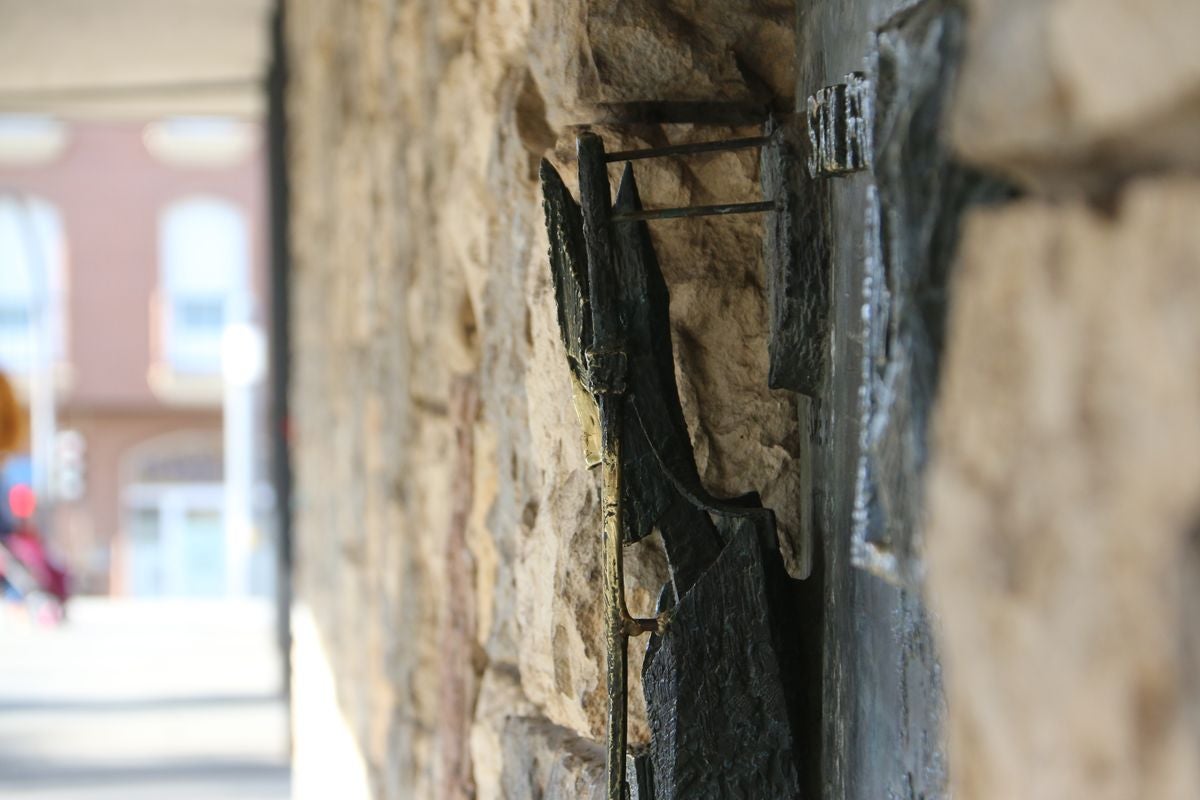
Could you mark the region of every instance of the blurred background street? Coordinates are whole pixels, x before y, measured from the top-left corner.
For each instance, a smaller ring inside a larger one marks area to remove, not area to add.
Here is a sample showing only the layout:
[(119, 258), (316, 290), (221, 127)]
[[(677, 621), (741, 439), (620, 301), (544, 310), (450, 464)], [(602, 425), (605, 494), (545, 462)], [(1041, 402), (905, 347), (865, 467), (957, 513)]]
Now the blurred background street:
[(273, 314), (271, 271), (284, 233), (271, 211), (284, 185), (270, 146), (267, 82), (272, 57), (270, 0), (118, 0), (98, 6), (85, 0), (40, 3), (0, 0), (0, 47), (8, 56), (0, 81), (0, 800), (192, 800), (290, 797), (286, 654), (289, 595), (288, 503), (290, 473), (286, 461), (285, 340), (272, 332), (285, 321)]
[(0, 623), (0, 799), (17, 800), (271, 800), (290, 796), (287, 739), (287, 714), (281, 687), (280, 660), (273, 636), (274, 612), (270, 602), (255, 600), (156, 600), (79, 598), (71, 602), (68, 622), (58, 627), (32, 624), (24, 614), (5, 608)]

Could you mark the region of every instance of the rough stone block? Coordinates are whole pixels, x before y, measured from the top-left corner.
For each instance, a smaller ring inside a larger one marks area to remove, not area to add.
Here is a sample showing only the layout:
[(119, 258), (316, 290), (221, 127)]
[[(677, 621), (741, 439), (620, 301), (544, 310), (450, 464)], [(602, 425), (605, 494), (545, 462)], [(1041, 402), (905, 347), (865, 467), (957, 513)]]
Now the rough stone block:
[(950, 122), (951, 137), (962, 155), (972, 162), (1003, 171), (1033, 185), (1064, 191), (1104, 189), (1113, 178), (1144, 168), (1200, 165), (1200, 48), (1195, 44), (1200, 27), (1200, 4), (1190, 0), (972, 0), (968, 49)]
[(669, 105), (676, 119), (711, 117), (717, 104), (745, 104), (765, 108), (775, 100), (792, 97), (792, 59), (775, 57), (788, 51), (793, 37), (793, 4), (779, 0), (733, 0), (721, 4), (673, 0), (661, 3), (585, 0), (574, 3), (535, 3), (530, 42), (533, 73), (546, 96), (555, 128), (596, 118), (596, 110), (610, 110), (617, 117), (656, 117)]
[(546, 800), (601, 800), (604, 796), (604, 777), (605, 755), (602, 747), (596, 742), (577, 737), (572, 731), (554, 725), (543, 719), (514, 717), (505, 725), (504, 752), (503, 796), (507, 798), (537, 797)]
[(928, 588), (938, 619), (948, 698), (951, 768), (955, 796), (984, 800), (1020, 797), (1029, 800), (1183, 800), (1200, 796), (1200, 727), (1197, 723), (1196, 651), (1200, 483), (1200, 182), (1163, 180), (1135, 185), (1124, 193), (1112, 215), (1081, 206), (1027, 202), (976, 213), (968, 220), (954, 284), (928, 494)]

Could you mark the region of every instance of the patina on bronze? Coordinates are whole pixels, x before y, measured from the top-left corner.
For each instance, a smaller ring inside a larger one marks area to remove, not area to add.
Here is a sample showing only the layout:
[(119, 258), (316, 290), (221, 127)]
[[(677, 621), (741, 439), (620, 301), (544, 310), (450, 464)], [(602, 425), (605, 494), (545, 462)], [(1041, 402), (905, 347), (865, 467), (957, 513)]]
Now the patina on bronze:
[[(543, 161), (541, 173), (559, 324), (587, 442), (597, 441), (601, 476), (608, 683), (607, 798), (627, 799), (627, 638), (651, 633), (643, 672), (651, 724), (653, 776), (637, 789), (639, 800), (699, 797), (796, 797), (797, 783), (790, 722), (781, 675), (770, 596), (786, 580), (778, 552), (773, 515), (752, 495), (725, 501), (712, 497), (702, 488), (678, 399), (669, 325), (669, 297), (644, 220), (717, 213), (741, 213), (774, 209), (776, 201), (648, 212), (642, 208), (631, 166), (627, 163), (614, 206), (605, 165), (614, 160), (725, 150), (721, 142), (606, 155), (600, 137), (585, 133), (578, 140), (580, 202), (577, 206), (553, 168)], [(654, 531), (661, 533), (671, 573), (654, 620), (635, 619), (628, 613), (623, 590), (623, 548)], [(729, 148), (763, 146), (766, 138), (731, 141)]]
[(627, 637), (657, 628), (656, 620), (635, 620), (628, 613), (623, 591), (623, 553), (624, 533), (622, 491), (621, 436), (628, 364), (620, 328), (611, 221), (611, 201), (602, 143), (594, 135), (583, 135), (578, 144), (582, 209), (572, 201), (556, 172), (546, 163), (541, 168), (560, 326), (574, 383), (592, 397), (595, 411), (577, 391), (574, 400), (584, 426), (585, 458), (594, 465), (597, 455), (601, 469), (602, 532), (607, 642), (607, 793), (610, 800), (624, 800), (627, 729)]

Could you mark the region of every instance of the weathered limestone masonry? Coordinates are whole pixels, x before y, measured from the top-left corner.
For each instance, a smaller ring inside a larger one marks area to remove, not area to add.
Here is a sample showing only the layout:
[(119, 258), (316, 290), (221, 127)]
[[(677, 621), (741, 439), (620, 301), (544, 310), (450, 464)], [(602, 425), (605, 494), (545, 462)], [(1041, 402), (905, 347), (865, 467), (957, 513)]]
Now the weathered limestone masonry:
[(930, 480), (928, 545), (930, 601), (939, 614), (949, 713), (949, 747), (954, 795), (969, 799), (1200, 798), (1200, 535), (1200, 177), (1200, 4), (1186, 0), (975, 0), (967, 59), (949, 128), (962, 156), (1018, 179), (1030, 193), (1025, 199), (969, 218), (955, 275)]
[[(573, 175), (574, 124), (615, 118), (629, 102), (791, 102), (794, 6), (788, 1), (626, 3), (615, 0), (293, 0), (287, 4), (295, 293), (293, 297), (299, 602), (312, 612), (336, 685), (338, 703), (365, 762), (372, 793), (379, 798), (583, 798), (599, 788), (604, 693), (596, 477), (585, 469), (555, 318), (536, 167), (544, 155)], [(656, 226), (656, 246), (669, 282), (681, 392), (703, 479), (715, 493), (761, 492), (787, 526), (796, 518), (799, 441), (792, 398), (766, 390), (767, 354), (759, 219), (677, 221)], [(639, 185), (648, 204), (675, 205), (758, 199), (757, 155), (751, 152), (639, 165)], [(713, 139), (743, 130), (645, 125), (596, 127), (614, 148)], [(626, 562), (630, 595), (648, 611), (665, 566), (639, 547)], [(299, 725), (297, 747), (319, 760), (321, 748), (306, 746), (323, 732)], [(644, 710), (634, 705), (633, 739), (646, 739)], [(298, 719), (311, 698), (298, 696)], [(298, 683), (309, 667), (298, 657)]]
[[(292, 206), (298, 603), (316, 624), (296, 645), (297, 797), (348, 797), (356, 758), (375, 798), (585, 798), (599, 796), (604, 689), (596, 477), (585, 469), (556, 325), (536, 171), (543, 156), (572, 177), (575, 123), (589, 123), (617, 149), (751, 134), (752, 129), (613, 123), (661, 103), (792, 103), (859, 68), (875, 23), (919, 0), (287, 0)], [(1200, 793), (1200, 146), (1200, 4), (1195, 0), (963, 0), (970, 13), (968, 47), (944, 126), (958, 156), (1018, 184), (1020, 198), (968, 213), (951, 279), (949, 315), (926, 481), (924, 598), (833, 558), (825, 566), (845, 582), (827, 631), (867, 630), (862, 642), (826, 641), (826, 799), (943, 796), (946, 770), (926, 716), (940, 724), (944, 684), (951, 792), (964, 800), (1194, 800)], [(759, 490), (785, 526), (796, 526), (801, 499), (795, 397), (768, 391), (760, 221), (741, 218), (666, 222), (651, 229), (669, 285), (680, 389), (703, 480), (718, 494)], [(671, 206), (757, 199), (757, 160), (752, 152), (639, 163), (637, 180), (648, 205)], [(846, 278), (864, 220), (865, 174), (839, 184), (827, 209), (840, 246), (833, 306), (857, 320), (859, 296)], [(837, 441), (854, 442), (855, 342), (833, 337)], [(665, 567), (641, 546), (626, 561), (629, 594), (645, 613)], [(853, 482), (850, 450), (825, 457), (826, 481)], [(848, 529), (825, 530), (825, 553), (849, 553)], [(646, 739), (645, 710), (634, 704), (632, 738)], [(920, 638), (899, 630), (920, 606)], [(340, 747), (322, 740), (345, 727)]]

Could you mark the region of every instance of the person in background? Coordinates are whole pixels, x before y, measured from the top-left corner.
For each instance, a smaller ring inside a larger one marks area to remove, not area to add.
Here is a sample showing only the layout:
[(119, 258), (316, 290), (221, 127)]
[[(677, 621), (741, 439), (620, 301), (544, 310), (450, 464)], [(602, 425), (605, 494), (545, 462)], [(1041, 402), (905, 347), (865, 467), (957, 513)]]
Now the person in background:
[[(0, 468), (0, 578), (3, 595), (6, 599), (24, 603), (31, 614), (40, 621), (54, 623), (63, 619), (68, 593), (66, 572), (53, 563), (32, 521), (36, 501), (32, 489), (26, 484), (10, 483)], [(17, 451), (24, 439), (24, 418), (11, 384), (4, 374), (0, 372), (0, 466)]]
[(20, 445), (24, 430), (23, 417), (11, 384), (6, 376), (0, 371), (0, 458), (6, 457)]
[(10, 507), (8, 494), (10, 489), (3, 467), (11, 455), (18, 450), (24, 438), (25, 427), (23, 414), (17, 400), (12, 385), (5, 374), (0, 371), (0, 541), (4, 540), (17, 529), (18, 521)]

